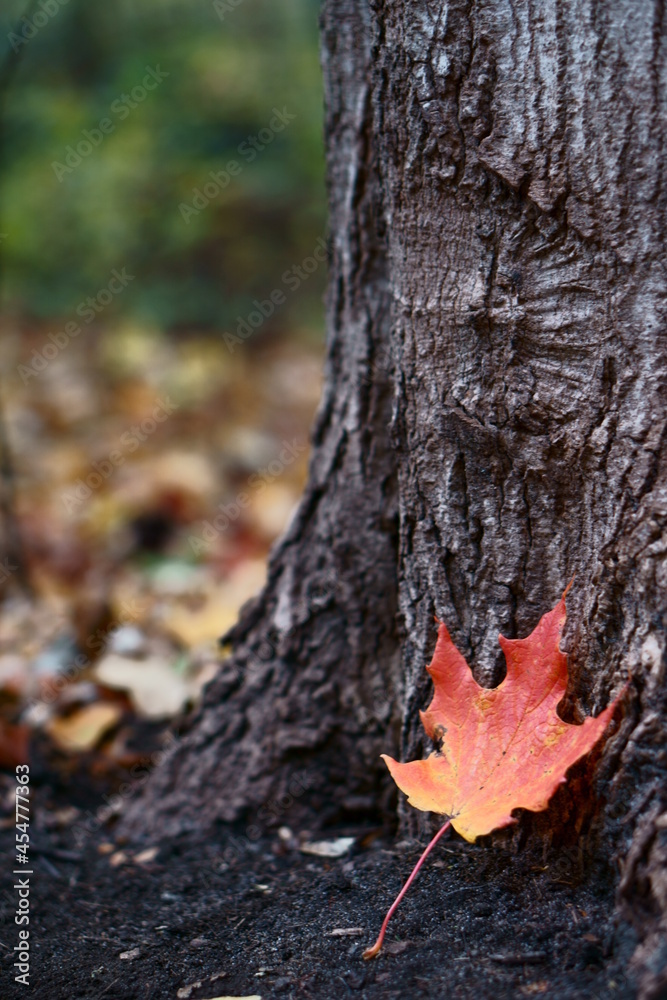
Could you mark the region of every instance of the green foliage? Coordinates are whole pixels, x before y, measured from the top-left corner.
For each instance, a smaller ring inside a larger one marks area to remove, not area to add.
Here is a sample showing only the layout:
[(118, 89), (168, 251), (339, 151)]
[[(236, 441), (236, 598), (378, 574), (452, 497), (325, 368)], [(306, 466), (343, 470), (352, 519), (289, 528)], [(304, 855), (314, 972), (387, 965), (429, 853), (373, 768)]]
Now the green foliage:
[[(15, 25), (31, 34), (22, 18), (27, 4), (12, 1), (0, 16), (3, 49), (18, 45), (23, 59), (6, 99), (7, 162), (0, 183), (0, 229), (5, 303), (36, 316), (68, 316), (80, 301), (106, 285), (112, 268), (126, 267), (137, 278), (109, 309), (160, 326), (234, 328), (237, 316), (249, 313), (254, 297), (263, 298), (281, 284), (281, 274), (308, 254), (324, 231), (323, 160), (321, 142), (321, 89), (317, 39), (318, 3), (311, 0), (149, 0), (119, 0), (110, 4), (73, 0), (39, 0), (32, 13), (59, 8), (29, 39), (9, 35)], [(321, 295), (323, 275), (318, 272), (284, 310), (282, 322), (306, 323)], [(183, 209), (231, 160), (240, 163), (241, 171), (185, 221)], [(269, 127), (276, 108), (297, 116), (251, 157), (238, 147)], [(147, 68), (169, 75), (140, 97)], [(103, 138), (77, 165), (77, 145), (99, 135)], [(106, 135), (99, 128), (104, 118), (112, 123)]]

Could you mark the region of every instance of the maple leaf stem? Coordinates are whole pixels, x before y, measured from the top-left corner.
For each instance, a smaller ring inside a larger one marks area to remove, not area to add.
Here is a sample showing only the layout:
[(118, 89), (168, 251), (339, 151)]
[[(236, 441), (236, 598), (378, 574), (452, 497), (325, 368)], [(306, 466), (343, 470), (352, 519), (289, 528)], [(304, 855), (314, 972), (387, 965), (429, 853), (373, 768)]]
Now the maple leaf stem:
[(427, 857), (440, 838), (450, 826), (450, 820), (447, 820), (434, 836), (423, 852), (403, 887), (388, 912), (384, 920), (378, 937), (374, 945), (364, 951), (363, 958), (367, 960), (376, 956), (381, 950), (387, 926), (390, 920)]

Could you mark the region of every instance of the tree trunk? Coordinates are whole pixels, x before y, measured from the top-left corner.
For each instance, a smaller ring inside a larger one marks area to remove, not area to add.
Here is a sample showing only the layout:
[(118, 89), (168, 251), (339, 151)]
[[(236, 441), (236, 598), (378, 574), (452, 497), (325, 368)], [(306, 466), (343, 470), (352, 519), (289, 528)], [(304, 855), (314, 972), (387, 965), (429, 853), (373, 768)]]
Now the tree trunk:
[(332, 255), (327, 306), (328, 352), (324, 397), (315, 426), (309, 482), (297, 516), (271, 557), (268, 584), (232, 632), (233, 654), (212, 682), (183, 742), (125, 818), (126, 830), (171, 833), (249, 816), (257, 827), (281, 812), (266, 806), (291, 799), (292, 810), (325, 824), (392, 807), (391, 781), (376, 759), (383, 750), (410, 759), (424, 750), (417, 711), (429, 698), (425, 667), (435, 642), (434, 615), (444, 619), (480, 683), (495, 686), (504, 672), (496, 635), (525, 636), (573, 578), (565, 643), (570, 655), (569, 712), (597, 713), (629, 672), (632, 682), (624, 719), (600, 755), (596, 781), (575, 812), (564, 791), (541, 824), (524, 817), (520, 826), (537, 836), (568, 822), (578, 833), (594, 824), (601, 851), (622, 858), (618, 905), (638, 935), (644, 997), (660, 997), (667, 958), (667, 777), (665, 671), (667, 472), (665, 464), (665, 97), (664, 4), (619, 0), (452, 0), (327, 0), (322, 14)]

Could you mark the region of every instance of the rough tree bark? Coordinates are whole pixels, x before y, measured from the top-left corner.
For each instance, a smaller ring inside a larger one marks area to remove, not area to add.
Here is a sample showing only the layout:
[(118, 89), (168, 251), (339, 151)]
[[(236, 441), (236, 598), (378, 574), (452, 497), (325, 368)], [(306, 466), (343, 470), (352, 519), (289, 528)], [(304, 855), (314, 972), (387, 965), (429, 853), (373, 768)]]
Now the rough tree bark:
[(444, 618), (480, 682), (492, 686), (503, 677), (496, 634), (527, 635), (574, 575), (566, 637), (571, 665), (570, 711), (598, 712), (629, 671), (633, 679), (624, 719), (603, 750), (594, 787), (597, 816), (570, 810), (565, 791), (543, 825), (521, 822), (535, 836), (561, 824), (594, 825), (601, 849), (620, 858), (619, 908), (639, 936), (635, 958), (645, 998), (662, 996), (667, 955), (667, 781), (665, 659), (667, 516), (664, 227), (667, 46), (664, 3), (653, 0), (327, 0), (322, 16), (332, 260), (327, 307), (328, 351), (324, 396), (315, 427), (310, 477), (298, 515), (271, 557), (267, 588), (232, 631), (233, 654), (211, 684), (183, 742), (124, 820), (127, 831), (170, 833), (258, 815), (266, 802), (288, 792), (295, 770), (308, 769), (308, 791), (294, 806), (326, 823), (392, 806), (390, 783), (376, 761), (381, 750), (412, 756), (423, 750), (417, 711), (429, 696), (424, 672), (435, 638), (433, 615)]

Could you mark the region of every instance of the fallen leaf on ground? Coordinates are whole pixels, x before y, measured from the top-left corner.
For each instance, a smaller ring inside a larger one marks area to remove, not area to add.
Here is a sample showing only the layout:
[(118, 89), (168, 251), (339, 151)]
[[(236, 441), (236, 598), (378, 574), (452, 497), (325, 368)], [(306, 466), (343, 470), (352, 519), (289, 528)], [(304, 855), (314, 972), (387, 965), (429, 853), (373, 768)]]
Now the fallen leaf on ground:
[(298, 490), (295, 485), (282, 483), (273, 483), (255, 497), (249, 512), (249, 518), (256, 531), (268, 538), (273, 538), (280, 533), (288, 522), (298, 500)]
[(161, 657), (153, 657), (143, 660), (130, 659), (114, 654), (107, 654), (94, 668), (95, 679), (106, 687), (127, 691), (137, 713), (149, 719), (169, 718), (181, 711), (189, 697), (188, 687), (181, 677)]
[(479, 836), (514, 822), (513, 809), (544, 810), (568, 769), (598, 741), (609, 722), (621, 695), (598, 716), (586, 718), (581, 726), (564, 722), (556, 712), (567, 686), (567, 658), (558, 647), (566, 616), (565, 595), (551, 612), (544, 615), (531, 635), (524, 639), (498, 638), (507, 661), (507, 677), (493, 690), (478, 686), (465, 660), (452, 642), (445, 624), (440, 623), (435, 653), (428, 669), (434, 683), (434, 696), (427, 710), (420, 713), (426, 733), (441, 747), (426, 759), (402, 764), (382, 754), (397, 785), (415, 808), (449, 816), (452, 827), (471, 843)]
[(11, 695), (20, 695), (28, 684), (29, 678), (28, 673), (25, 668), (25, 660), (18, 654), (8, 654), (0, 655), (0, 690)]
[(510, 640), (498, 637), (508, 665), (505, 680), (493, 690), (478, 686), (466, 662), (453, 643), (444, 623), (440, 623), (434, 656), (428, 670), (435, 686), (431, 705), (420, 714), (425, 730), (439, 748), (426, 759), (402, 764), (387, 755), (382, 755), (398, 787), (408, 795), (408, 802), (416, 808), (449, 817), (422, 854), (407, 881), (385, 917), (378, 939), (362, 956), (367, 960), (380, 953), (386, 926), (430, 851), (450, 825), (468, 841), (515, 822), (512, 811), (518, 808), (543, 811), (569, 768), (595, 745), (605, 729), (624, 691), (598, 716), (586, 718), (582, 725), (567, 724), (556, 712), (567, 688), (567, 656), (560, 651), (559, 644), (566, 617), (565, 598), (568, 587), (556, 607), (542, 617), (534, 631), (525, 639)]
[(203, 643), (217, 641), (221, 635), (235, 624), (242, 605), (261, 590), (266, 578), (266, 564), (264, 560), (249, 560), (233, 571), (224, 583), (215, 585), (207, 595), (203, 604), (198, 610), (194, 611), (175, 605), (164, 622), (169, 632), (189, 649)]
[(332, 858), (340, 857), (347, 853), (354, 843), (356, 838), (354, 837), (342, 837), (337, 839), (315, 842), (305, 842), (300, 847), (300, 851), (305, 854), (323, 857)]
[(14, 725), (0, 719), (0, 768), (13, 769), (18, 765), (25, 764), (28, 759), (28, 749), (30, 730), (25, 724)]
[(103, 703), (95, 703), (81, 708), (66, 716), (51, 719), (45, 726), (46, 731), (61, 749), (73, 753), (86, 752), (93, 749), (110, 729), (117, 724), (122, 715), (122, 711), (118, 705)]

